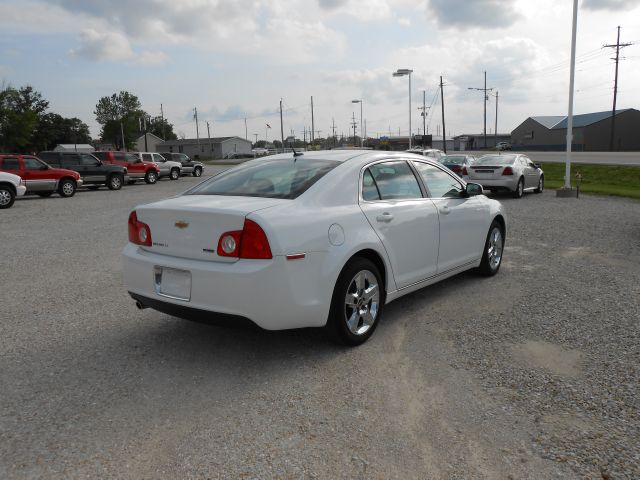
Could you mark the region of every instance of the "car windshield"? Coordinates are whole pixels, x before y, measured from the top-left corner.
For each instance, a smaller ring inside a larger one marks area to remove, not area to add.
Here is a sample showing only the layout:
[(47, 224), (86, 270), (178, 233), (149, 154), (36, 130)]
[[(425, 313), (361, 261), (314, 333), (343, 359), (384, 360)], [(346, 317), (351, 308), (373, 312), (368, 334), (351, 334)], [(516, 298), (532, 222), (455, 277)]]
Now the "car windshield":
[(442, 164), (461, 164), (465, 163), (465, 157), (463, 156), (446, 156), (441, 159)]
[(295, 199), (303, 193), (327, 173), (337, 166), (340, 162), (316, 159), (293, 158), (268, 161), (252, 161), (231, 169), (216, 176), (191, 190), (186, 194), (195, 195), (210, 195), (245, 196), (290, 199)]
[(481, 165), (508, 165), (513, 163), (516, 157), (515, 155), (487, 155), (481, 157), (474, 162), (474, 166)]

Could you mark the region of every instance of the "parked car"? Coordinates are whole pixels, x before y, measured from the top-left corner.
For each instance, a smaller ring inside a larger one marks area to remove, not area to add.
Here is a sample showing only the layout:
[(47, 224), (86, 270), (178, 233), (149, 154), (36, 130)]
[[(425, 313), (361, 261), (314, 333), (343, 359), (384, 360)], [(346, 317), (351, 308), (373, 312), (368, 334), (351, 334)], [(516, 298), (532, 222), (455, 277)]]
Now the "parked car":
[(237, 153), (232, 153), (226, 156), (227, 159), (251, 159), (256, 157), (257, 156), (253, 153), (239, 153), (235, 152)]
[(183, 318), (202, 321), (221, 319), (236, 322), (250, 321), (268, 330), (324, 326), (342, 342), (354, 345), (366, 341), (379, 323), (387, 302), (473, 267), (488, 276), (499, 272), (506, 230), (505, 210), (499, 202), (485, 197), (479, 184), (466, 183), (435, 160), (399, 152), (333, 150), (279, 155), (249, 161), (225, 171), (176, 197), (134, 208), (128, 220), (129, 242), (123, 250), (124, 281), (138, 308), (150, 308)]
[(82, 152), (67, 152), (43, 151), (38, 154), (38, 158), (42, 160), (49, 165), (56, 168), (62, 168), (75, 171), (79, 174), (85, 186), (91, 189), (96, 189), (105, 184), (110, 190), (119, 190), (128, 179), (128, 173), (127, 168), (119, 165), (106, 164), (91, 154)]
[(168, 177), (172, 180), (177, 180), (181, 175), (182, 163), (165, 159), (161, 154), (153, 152), (137, 152), (133, 154), (138, 156), (139, 159), (145, 162), (153, 162), (159, 167), (159, 178)]
[(132, 184), (138, 180), (143, 179), (148, 184), (155, 184), (159, 178), (160, 170), (158, 166), (152, 162), (143, 161), (139, 156), (134, 153), (115, 151), (96, 151), (92, 153), (105, 164), (118, 165), (127, 168), (129, 177), (128, 183)]
[(521, 198), (525, 191), (531, 190), (540, 194), (544, 188), (544, 173), (539, 164), (535, 164), (530, 158), (522, 154), (489, 154), (478, 158), (468, 170), (469, 174), (468, 180), (481, 184), (484, 188), (493, 192), (504, 191), (512, 192), (515, 198)]
[(501, 141), (503, 142), (498, 142), (496, 145), (496, 149), (499, 150), (511, 150), (512, 148), (510, 143), (505, 141)]
[(446, 154), (438, 149), (430, 149), (414, 148), (411, 149), (407, 150), (407, 152), (425, 156), (431, 158), (439, 160)]
[(204, 164), (198, 161), (194, 161), (187, 155), (183, 153), (163, 152), (159, 152), (165, 159), (173, 161), (180, 162), (182, 166), (182, 175), (188, 175), (190, 174), (195, 177), (199, 177), (202, 175), (204, 168)]
[(79, 174), (75, 171), (64, 169), (54, 168), (33, 156), (16, 154), (0, 154), (0, 171), (6, 171), (19, 176), (24, 180), (26, 188), (26, 193), (31, 193), (36, 194), (42, 197), (48, 197), (57, 191), (61, 197), (71, 197), (75, 194), (77, 187), (82, 186), (83, 182)]
[(441, 163), (459, 176), (466, 179), (468, 176), (468, 169), (473, 163), (475, 159), (472, 155), (444, 155), (440, 160)]
[(16, 197), (24, 195), (26, 191), (26, 186), (24, 181), (17, 175), (10, 173), (0, 171), (0, 209), (6, 209), (11, 207), (14, 203)]

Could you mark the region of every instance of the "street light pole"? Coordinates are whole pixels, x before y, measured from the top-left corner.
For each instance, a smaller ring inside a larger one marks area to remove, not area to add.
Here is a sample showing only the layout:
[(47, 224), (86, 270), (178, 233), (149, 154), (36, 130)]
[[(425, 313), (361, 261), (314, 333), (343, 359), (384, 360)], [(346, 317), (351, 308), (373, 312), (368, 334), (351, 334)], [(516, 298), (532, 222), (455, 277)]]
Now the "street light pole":
[(410, 69), (399, 69), (395, 72), (393, 72), (392, 76), (397, 77), (408, 75), (409, 79), (409, 150), (412, 146), (412, 138), (411, 136), (412, 132), (411, 119), (412, 115), (411, 100), (411, 73), (414, 71)]
[(352, 103), (359, 103), (360, 105), (360, 114), (361, 112), (360, 119), (360, 123), (361, 139), (360, 146), (363, 147), (363, 137), (364, 133), (363, 126), (363, 102), (362, 98), (357, 100), (352, 100)]

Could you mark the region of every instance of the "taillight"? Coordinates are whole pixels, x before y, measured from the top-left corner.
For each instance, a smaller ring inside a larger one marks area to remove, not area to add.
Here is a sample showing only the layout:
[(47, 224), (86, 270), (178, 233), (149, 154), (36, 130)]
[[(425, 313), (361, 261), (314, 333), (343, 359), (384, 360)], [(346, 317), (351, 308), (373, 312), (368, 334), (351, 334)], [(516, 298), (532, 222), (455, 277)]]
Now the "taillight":
[(513, 171), (511, 167), (510, 166), (506, 166), (503, 171), (502, 175), (513, 175)]
[(463, 167), (462, 170), (462, 174), (464, 175), (468, 175), (468, 171), (467, 171), (466, 167)]
[(136, 212), (135, 210), (130, 213), (128, 223), (128, 231), (129, 241), (137, 245), (152, 246), (151, 232), (148, 225), (142, 222), (138, 221)]
[(272, 255), (266, 234), (258, 224), (251, 220), (245, 219), (242, 231), (232, 231), (223, 233), (218, 241), (217, 254), (224, 257), (234, 257), (244, 259), (271, 259)]

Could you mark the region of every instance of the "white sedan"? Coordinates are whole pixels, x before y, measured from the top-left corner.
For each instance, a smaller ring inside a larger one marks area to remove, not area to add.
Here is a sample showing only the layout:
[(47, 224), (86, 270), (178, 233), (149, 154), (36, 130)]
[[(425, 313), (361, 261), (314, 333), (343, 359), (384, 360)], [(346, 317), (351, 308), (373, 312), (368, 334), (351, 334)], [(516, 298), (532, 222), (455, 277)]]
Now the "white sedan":
[(24, 180), (20, 176), (5, 172), (0, 172), (0, 209), (10, 208), (14, 203), (16, 197), (25, 195), (26, 190), (26, 185)]
[(129, 242), (123, 252), (125, 285), (139, 308), (152, 308), (171, 315), (199, 321), (251, 322), (268, 330), (326, 326), (339, 341), (356, 346), (368, 339), (381, 319), (385, 304), (409, 293), (471, 268), (489, 276), (499, 272), (506, 230), (506, 216), (502, 204), (483, 195), (481, 185), (466, 183), (435, 160), (402, 152), (348, 151), (321, 151), (278, 155), (245, 162), (208, 180), (177, 197), (137, 207), (129, 216)]

